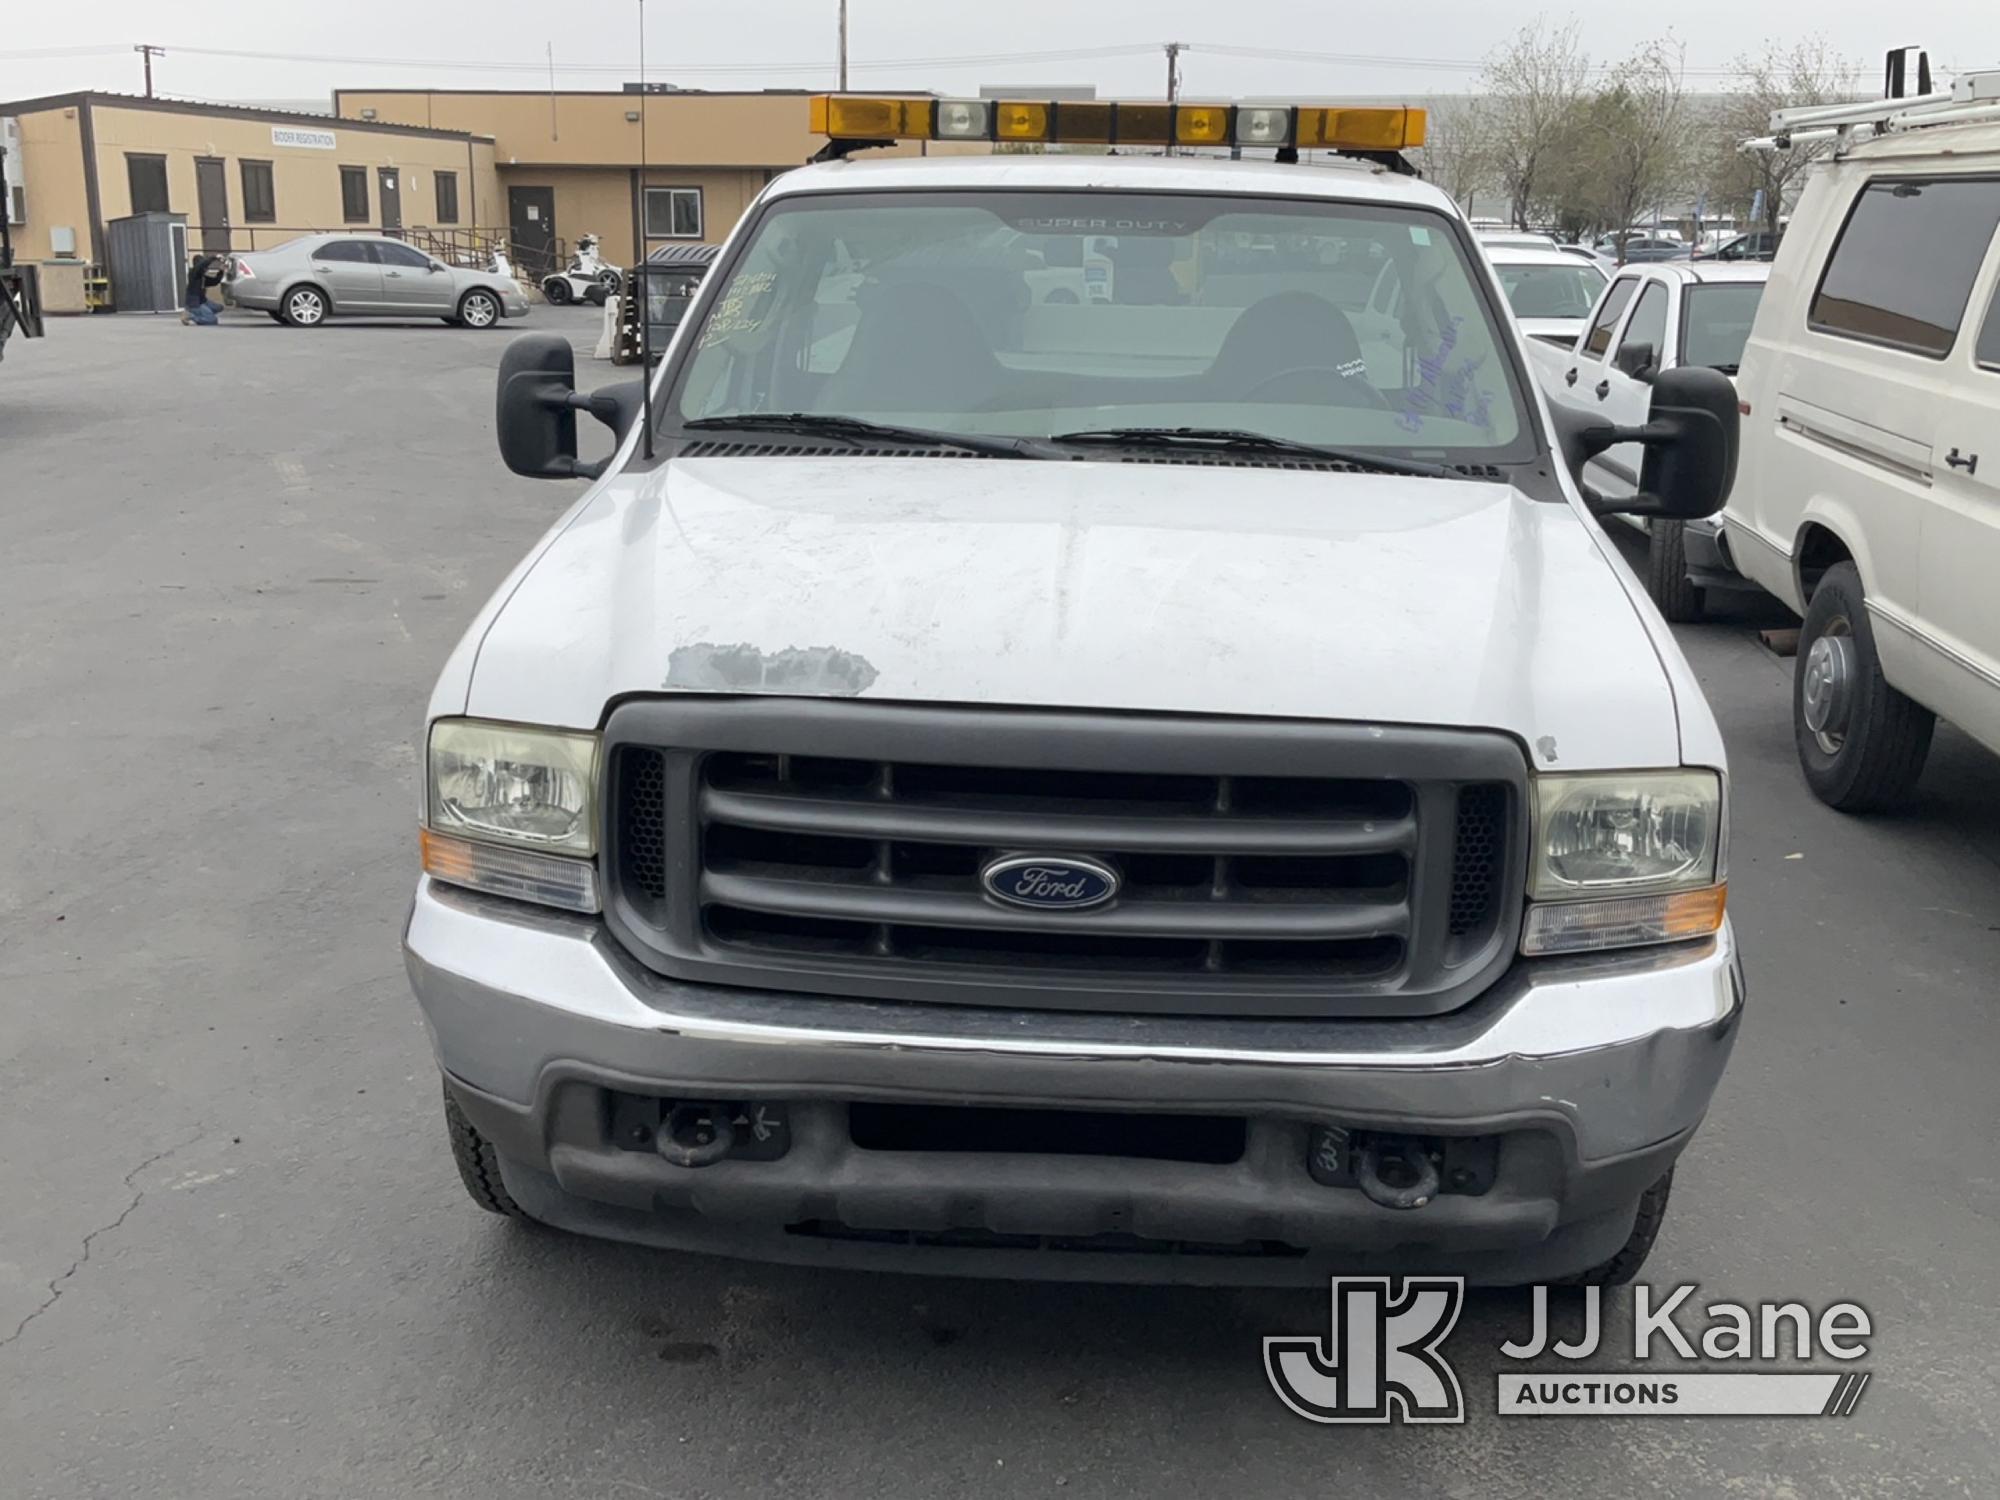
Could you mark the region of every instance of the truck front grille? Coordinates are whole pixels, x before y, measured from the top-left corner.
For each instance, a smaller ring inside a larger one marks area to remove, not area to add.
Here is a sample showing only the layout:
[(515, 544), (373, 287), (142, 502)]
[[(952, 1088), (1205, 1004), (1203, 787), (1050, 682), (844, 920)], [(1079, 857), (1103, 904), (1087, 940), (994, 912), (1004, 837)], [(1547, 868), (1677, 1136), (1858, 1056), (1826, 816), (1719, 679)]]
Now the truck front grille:
[[(632, 705), (613, 717), (606, 844), (614, 879), (613, 924), (642, 959), (677, 977), (896, 999), (1134, 1011), (1300, 1014), (1424, 1014), (1459, 1002), (1504, 952), (1502, 911), (1520, 898), (1509, 853), (1522, 773), (1518, 752), (1496, 736), (1409, 731), (1400, 757), (1391, 731), (1318, 726), (913, 709), (811, 700), (704, 700)], [(1117, 898), (1088, 910), (1025, 909), (994, 900), (980, 880), (987, 862), (1013, 852), (1089, 856), (1118, 872)]]

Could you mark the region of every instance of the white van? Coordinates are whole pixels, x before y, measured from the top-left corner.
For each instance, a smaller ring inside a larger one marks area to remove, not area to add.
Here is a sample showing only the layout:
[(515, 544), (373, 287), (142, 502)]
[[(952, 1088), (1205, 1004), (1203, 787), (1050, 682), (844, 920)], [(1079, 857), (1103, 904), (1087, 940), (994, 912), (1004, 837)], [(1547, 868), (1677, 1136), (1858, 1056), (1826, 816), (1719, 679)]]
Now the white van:
[(1959, 77), (1951, 92), (1779, 114), (1774, 131), (1839, 131), (1835, 154), (1815, 170), (1776, 259), (1739, 375), (1743, 452), (1724, 527), (1732, 562), (1804, 617), (1794, 687), (1795, 738), (1807, 780), (1821, 800), (1849, 812), (1892, 806), (1914, 790), (1939, 715), (2000, 752), (2000, 366), (2000, 71)]

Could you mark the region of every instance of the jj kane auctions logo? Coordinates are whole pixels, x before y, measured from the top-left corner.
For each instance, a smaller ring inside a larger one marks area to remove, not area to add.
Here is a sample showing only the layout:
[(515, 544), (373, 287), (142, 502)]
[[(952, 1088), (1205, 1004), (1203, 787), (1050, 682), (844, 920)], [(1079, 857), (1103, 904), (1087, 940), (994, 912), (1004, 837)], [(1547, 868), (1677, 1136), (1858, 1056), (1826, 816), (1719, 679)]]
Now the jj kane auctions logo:
[[(1832, 1303), (1816, 1314), (1800, 1302), (1745, 1304), (1717, 1301), (1699, 1309), (1706, 1322), (1696, 1325), (1692, 1283), (1661, 1294), (1643, 1284), (1634, 1287), (1629, 1350), (1641, 1369), (1499, 1372), (1496, 1399), (1500, 1415), (1852, 1415), (1872, 1377), (1867, 1371), (1821, 1372), (1771, 1371), (1769, 1363), (1825, 1358), (1848, 1363), (1866, 1357), (1873, 1326), (1866, 1310), (1851, 1302)], [(1333, 1278), (1329, 1335), (1268, 1337), (1264, 1341), (1265, 1372), (1281, 1402), (1298, 1415), (1318, 1423), (1464, 1423), (1466, 1402), (1456, 1373), (1441, 1349), (1464, 1309), (1463, 1278)], [(1604, 1347), (1601, 1294), (1595, 1287), (1583, 1293), (1584, 1327), (1576, 1341), (1551, 1340), (1547, 1287), (1535, 1287), (1529, 1337), (1498, 1346), (1506, 1359), (1586, 1361)], [(1738, 1361), (1767, 1368), (1723, 1371), (1682, 1367), (1696, 1361)]]

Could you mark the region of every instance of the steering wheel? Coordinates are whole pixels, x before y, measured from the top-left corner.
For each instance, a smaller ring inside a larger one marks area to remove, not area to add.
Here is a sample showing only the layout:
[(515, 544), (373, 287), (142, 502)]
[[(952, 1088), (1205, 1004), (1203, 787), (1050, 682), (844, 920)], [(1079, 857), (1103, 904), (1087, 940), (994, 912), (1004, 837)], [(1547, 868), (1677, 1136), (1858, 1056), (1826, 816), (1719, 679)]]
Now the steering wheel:
[(1243, 394), (1244, 402), (1254, 401), (1270, 387), (1295, 376), (1318, 375), (1333, 377), (1334, 389), (1344, 393), (1359, 393), (1362, 399), (1341, 401), (1336, 404), (1359, 406), (1373, 406), (1386, 412), (1391, 409), (1387, 400), (1376, 388), (1340, 367), (1319, 365), (1299, 365), (1275, 372), (1259, 381)]

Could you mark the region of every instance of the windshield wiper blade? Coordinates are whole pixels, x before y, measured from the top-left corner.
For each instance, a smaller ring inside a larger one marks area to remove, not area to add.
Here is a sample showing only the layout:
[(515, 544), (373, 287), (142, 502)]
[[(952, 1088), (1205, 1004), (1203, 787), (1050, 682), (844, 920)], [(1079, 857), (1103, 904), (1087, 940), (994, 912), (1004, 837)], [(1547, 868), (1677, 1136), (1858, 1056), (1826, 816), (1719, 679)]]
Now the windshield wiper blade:
[(1377, 455), (1366, 451), (1299, 441), (1250, 430), (1194, 427), (1133, 427), (1084, 430), (1054, 435), (1049, 441), (1064, 444), (1116, 446), (1194, 446), (1237, 452), (1259, 452), (1307, 457), (1345, 464), (1367, 471), (1423, 477), (1453, 478), (1452, 471), (1442, 464)]
[(847, 439), (857, 443), (875, 441), (951, 448), (985, 456), (1019, 458), (1051, 458), (1057, 456), (1044, 445), (1025, 437), (954, 433), (881, 423), (835, 414), (793, 412), (789, 413), (753, 413), (695, 418), (681, 423), (687, 431), (704, 432), (729, 430), (787, 432)]

